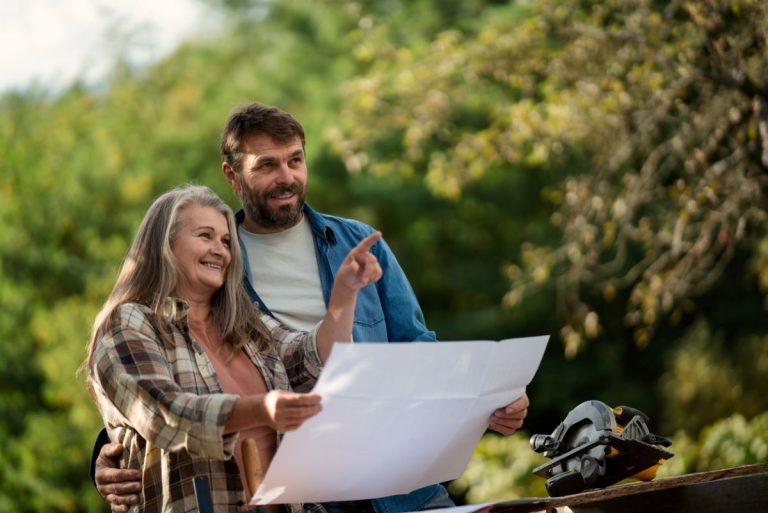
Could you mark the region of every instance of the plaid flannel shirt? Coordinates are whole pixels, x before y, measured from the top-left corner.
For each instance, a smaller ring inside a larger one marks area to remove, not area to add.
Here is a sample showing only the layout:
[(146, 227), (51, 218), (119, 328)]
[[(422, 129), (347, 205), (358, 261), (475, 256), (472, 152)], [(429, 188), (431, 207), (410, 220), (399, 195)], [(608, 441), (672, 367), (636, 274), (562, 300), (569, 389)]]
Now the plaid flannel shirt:
[[(173, 513), (197, 512), (193, 481), (194, 476), (208, 475), (215, 512), (240, 512), (244, 505), (244, 495), (238, 467), (232, 455), (237, 437), (236, 433), (224, 434), (224, 425), (238, 396), (223, 393), (210, 360), (188, 330), (188, 303), (179, 299), (169, 299), (166, 305), (168, 314), (161, 318), (145, 305), (130, 303), (116, 308), (111, 317), (113, 328), (98, 338), (90, 371), (97, 397), (97, 403), (111, 439), (124, 445), (122, 467), (142, 470), (142, 490), (140, 504), (130, 511)], [(246, 353), (262, 374), (268, 389), (308, 391), (315, 382), (322, 364), (315, 345), (315, 332), (300, 332), (289, 329), (264, 313), (261, 318), (271, 332), (276, 350), (260, 353), (249, 345), (245, 347)], [(324, 512), (323, 507), (313, 504), (291, 504), (288, 509), (293, 513), (303, 511)], [(162, 341), (155, 326), (163, 322), (171, 333), (170, 341)]]

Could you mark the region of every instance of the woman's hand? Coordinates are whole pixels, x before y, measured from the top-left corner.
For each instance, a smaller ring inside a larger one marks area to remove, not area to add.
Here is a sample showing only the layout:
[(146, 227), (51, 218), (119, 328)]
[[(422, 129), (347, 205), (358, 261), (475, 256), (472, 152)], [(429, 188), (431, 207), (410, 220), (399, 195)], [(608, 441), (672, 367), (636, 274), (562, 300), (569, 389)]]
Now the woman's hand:
[(283, 432), (294, 430), (301, 426), (308, 419), (321, 411), (321, 396), (314, 394), (306, 394), (277, 390), (273, 390), (264, 395), (262, 407), (263, 406), (266, 423), (276, 431)]
[(236, 401), (232, 411), (224, 426), (224, 433), (238, 432), (256, 426), (267, 426), (279, 432), (284, 432), (297, 429), (308, 419), (321, 411), (321, 397), (316, 394), (299, 393), (280, 390), (273, 390), (265, 394), (256, 394), (239, 397)]

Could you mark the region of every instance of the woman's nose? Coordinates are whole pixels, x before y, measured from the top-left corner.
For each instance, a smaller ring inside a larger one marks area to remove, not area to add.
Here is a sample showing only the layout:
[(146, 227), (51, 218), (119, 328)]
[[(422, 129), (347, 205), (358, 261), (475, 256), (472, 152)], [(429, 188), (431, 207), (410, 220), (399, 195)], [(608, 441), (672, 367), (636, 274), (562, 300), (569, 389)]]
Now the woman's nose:
[(228, 253), (229, 251), (229, 244), (223, 241), (214, 241), (213, 246), (212, 244), (212, 249), (215, 253), (220, 254)]

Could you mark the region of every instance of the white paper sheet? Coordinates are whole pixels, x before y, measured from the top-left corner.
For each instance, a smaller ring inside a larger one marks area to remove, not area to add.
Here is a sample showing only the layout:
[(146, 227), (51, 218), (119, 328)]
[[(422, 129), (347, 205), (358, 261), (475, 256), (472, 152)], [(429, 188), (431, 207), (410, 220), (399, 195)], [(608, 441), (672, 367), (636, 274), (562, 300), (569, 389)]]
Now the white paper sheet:
[(476, 341), (430, 343), (335, 344), (314, 390), (322, 398), (323, 410), (295, 431), (286, 434), (260, 486), (250, 501), (254, 504), (337, 501), (365, 499), (408, 493), (420, 487), (457, 478), (462, 474), (494, 410), (510, 403), (523, 394), (539, 367), (549, 336), (505, 340), (500, 342)]
[[(489, 510), (491, 506), (497, 504), (493, 502), (489, 502), (487, 503), (483, 503), (466, 505), (462, 506), (442, 508), (438, 508), (430, 509), (428, 513), (473, 513), (478, 512), (482, 510)], [(419, 513), (417, 512), (407, 512), (410, 513)]]

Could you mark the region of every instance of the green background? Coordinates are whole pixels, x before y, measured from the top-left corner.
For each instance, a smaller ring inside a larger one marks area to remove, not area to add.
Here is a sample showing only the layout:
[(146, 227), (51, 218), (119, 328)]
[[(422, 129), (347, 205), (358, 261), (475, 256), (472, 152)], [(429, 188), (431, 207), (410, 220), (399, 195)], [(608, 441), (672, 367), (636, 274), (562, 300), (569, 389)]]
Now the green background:
[(464, 474), (449, 489), (459, 503), (544, 495), (543, 481), (529, 472), (544, 460), (527, 447), (530, 433), (550, 433), (571, 409), (587, 399), (634, 406), (649, 413), (653, 432), (672, 438), (675, 456), (661, 470), (665, 476), (768, 460), (768, 396), (766, 182), (768, 167), (768, 79), (766, 37), (768, 9), (763, 1), (655, 2), (651, 1), (309, 0), (288, 1), (207, 0), (225, 19), (220, 31), (189, 39), (175, 53), (144, 69), (117, 55), (108, 77), (96, 86), (76, 82), (58, 92), (36, 85), (0, 98), (0, 512), (92, 512), (108, 510), (86, 477), (91, 445), (101, 424), (78, 369), (94, 316), (107, 295), (141, 216), (156, 195), (186, 181), (204, 182), (237, 206), (220, 172), (217, 144), (222, 125), (231, 108), (257, 99), (292, 112), (305, 125), (310, 176), (309, 203), (318, 210), (360, 219), (382, 230), (412, 282), (430, 325), (442, 340), (491, 339), (548, 334), (552, 339), (529, 392), (531, 406), (524, 431), (506, 439), (487, 433)]

